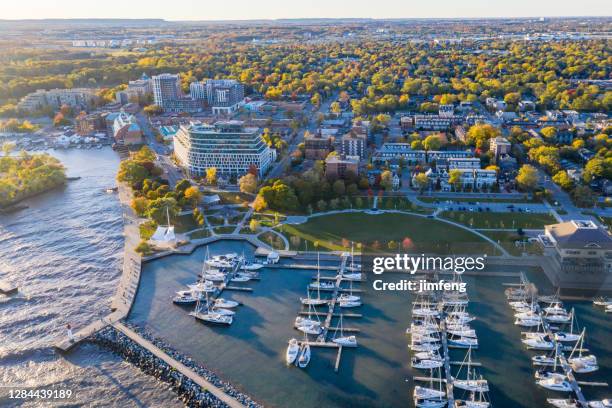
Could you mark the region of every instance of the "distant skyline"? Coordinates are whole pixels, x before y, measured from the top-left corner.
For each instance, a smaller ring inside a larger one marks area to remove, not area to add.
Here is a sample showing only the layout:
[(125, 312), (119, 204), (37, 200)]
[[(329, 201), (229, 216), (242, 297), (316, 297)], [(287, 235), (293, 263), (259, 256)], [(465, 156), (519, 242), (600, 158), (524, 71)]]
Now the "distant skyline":
[(4, 0), (0, 19), (91, 18), (159, 18), (174, 21), (183, 20), (241, 20), (264, 19), (333, 18), (447, 18), (518, 17), (601, 16), (612, 16), (612, 0), (516, 0), (500, 2), (491, 0), (439, 0), (433, 1), (415, 0), (386, 0), (370, 1), (356, 0), (348, 1), (306, 0), (295, 2), (284, 0), (235, 0), (231, 2), (198, 0), (185, 0), (161, 1), (157, 0), (141, 1), (110, 0), (100, 1), (66, 0), (35, 0), (13, 1)]

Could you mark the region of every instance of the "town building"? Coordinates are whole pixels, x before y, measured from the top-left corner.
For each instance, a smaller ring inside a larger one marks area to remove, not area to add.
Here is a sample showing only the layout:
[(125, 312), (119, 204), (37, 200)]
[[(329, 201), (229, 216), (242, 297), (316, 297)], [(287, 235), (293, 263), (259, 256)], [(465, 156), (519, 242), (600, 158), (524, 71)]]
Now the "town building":
[(331, 179), (353, 177), (357, 176), (359, 172), (359, 156), (342, 156), (334, 154), (328, 156), (325, 161), (325, 176)]
[(180, 76), (177, 74), (160, 74), (152, 77), (152, 84), (154, 100), (155, 104), (165, 110), (169, 108), (169, 102), (182, 98), (182, 95), (180, 81)]
[(447, 160), (449, 170), (450, 169), (480, 169), (481, 167), (480, 159), (472, 157), (462, 157), (458, 158), (456, 157), (452, 157)]
[(240, 176), (246, 173), (252, 166), (256, 167), (260, 177), (264, 175), (276, 158), (276, 151), (272, 149), (264, 142), (260, 128), (245, 127), (242, 121), (219, 121), (211, 125), (193, 122), (188, 125), (182, 125), (174, 137), (174, 150), (176, 158), (191, 176), (203, 176), (208, 168), (216, 168), (219, 175), (227, 176)]
[(462, 122), (462, 118), (458, 116), (451, 116), (429, 115), (414, 115), (414, 128), (417, 130), (442, 131), (449, 130), (454, 126)]
[(440, 117), (447, 117), (449, 118), (454, 116), (454, 106), (451, 104), (443, 104), (439, 106), (439, 113), (438, 113)]
[(17, 105), (18, 110), (26, 112), (33, 112), (46, 107), (50, 107), (54, 109), (59, 109), (63, 104), (75, 109), (87, 110), (97, 98), (95, 89), (83, 88), (72, 88), (70, 89), (62, 89), (38, 90), (23, 97)]
[(106, 127), (104, 116), (100, 113), (87, 114), (83, 112), (75, 118), (75, 125), (77, 134), (81, 136), (86, 136), (96, 132), (97, 131), (104, 131)]
[(493, 153), (494, 157), (498, 157), (501, 155), (510, 154), (511, 148), (511, 144), (505, 137), (498, 136), (489, 140), (490, 145), (490, 151)]
[(143, 132), (134, 116), (123, 111), (108, 114), (105, 119), (109, 130), (109, 136), (113, 137), (118, 145), (135, 145), (143, 143)]
[(566, 222), (545, 226), (545, 233), (539, 237), (545, 249), (545, 253), (550, 256), (554, 264), (552, 269), (556, 274), (553, 280), (555, 284), (563, 288), (599, 289), (610, 288), (612, 272), (612, 238), (607, 231), (590, 220), (572, 220)]
[(405, 164), (412, 165), (434, 161), (438, 162), (442, 160), (447, 160), (451, 158), (460, 158), (473, 157), (473, 153), (469, 150), (462, 151), (458, 150), (431, 151), (419, 150), (413, 150), (409, 143), (385, 143), (382, 147), (377, 150), (372, 157), (373, 163), (383, 163), (393, 161), (403, 160)]
[(213, 114), (230, 114), (238, 110), (244, 103), (244, 86), (236, 80), (226, 79), (209, 79), (203, 82), (197, 82), (190, 84), (190, 92), (192, 99), (205, 101), (211, 108)]
[(324, 160), (327, 156), (331, 150), (333, 141), (333, 136), (320, 132), (316, 132), (318, 133), (305, 135), (304, 141), (305, 149), (305, 158), (311, 160)]
[(523, 100), (518, 103), (518, 107), (521, 112), (527, 112), (534, 111), (535, 109), (535, 102), (528, 100)]
[(366, 157), (366, 145), (367, 143), (366, 136), (351, 130), (351, 131), (342, 136), (341, 141), (341, 151), (343, 155), (348, 156), (357, 156), (362, 159)]

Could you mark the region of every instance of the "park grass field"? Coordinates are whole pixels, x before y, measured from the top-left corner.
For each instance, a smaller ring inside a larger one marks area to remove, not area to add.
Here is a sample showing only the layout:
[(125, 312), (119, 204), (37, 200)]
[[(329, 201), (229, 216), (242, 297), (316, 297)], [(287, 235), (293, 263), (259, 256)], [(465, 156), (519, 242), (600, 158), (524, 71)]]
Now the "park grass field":
[(278, 230), (286, 236), (293, 250), (333, 250), (340, 251), (350, 249), (350, 241), (355, 242), (357, 251), (361, 248), (364, 252), (391, 252), (404, 251), (445, 254), (494, 254), (493, 246), (480, 237), (470, 232), (437, 220), (413, 215), (390, 213), (371, 215), (360, 213), (344, 213), (311, 218), (308, 222), (298, 225), (282, 225)]
[(557, 222), (553, 216), (549, 214), (539, 213), (507, 213), (485, 212), (449, 211), (445, 211), (439, 215), (443, 218), (477, 229), (516, 229), (520, 228), (527, 229), (543, 229), (545, 225), (552, 224)]

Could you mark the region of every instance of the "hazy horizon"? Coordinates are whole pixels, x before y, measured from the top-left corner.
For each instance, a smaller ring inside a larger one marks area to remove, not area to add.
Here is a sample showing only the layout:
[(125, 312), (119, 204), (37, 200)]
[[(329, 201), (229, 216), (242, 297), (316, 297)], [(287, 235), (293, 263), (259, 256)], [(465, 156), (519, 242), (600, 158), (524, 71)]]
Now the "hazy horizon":
[(87, 3), (80, 0), (60, 0), (51, 3), (45, 0), (30, 0), (3, 5), (2, 20), (73, 19), (162, 19), (175, 22), (188, 21), (259, 20), (296, 19), (435, 19), (454, 18), (458, 19), (491, 18), (580, 17), (607, 17), (612, 15), (612, 2), (605, 0), (584, 0), (579, 3), (566, 0), (553, 1), (549, 0), (534, 2), (527, 0), (517, 0), (500, 4), (493, 4), (488, 0), (440, 0), (433, 2), (390, 0), (379, 0), (374, 8), (370, 3), (351, 1), (328, 2), (321, 0), (312, 0), (308, 2), (291, 4), (290, 8), (283, 0), (266, 0), (255, 3), (248, 0), (235, 0), (230, 7), (223, 3), (214, 3), (210, 4), (195, 0), (175, 0), (171, 6), (166, 2), (108, 0), (102, 3)]

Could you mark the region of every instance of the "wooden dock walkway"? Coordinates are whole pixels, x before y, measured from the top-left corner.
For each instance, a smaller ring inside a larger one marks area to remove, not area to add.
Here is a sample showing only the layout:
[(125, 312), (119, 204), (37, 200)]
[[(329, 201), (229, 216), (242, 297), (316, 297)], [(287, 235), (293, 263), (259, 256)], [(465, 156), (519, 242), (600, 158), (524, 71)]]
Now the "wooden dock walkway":
[(446, 318), (446, 314), (444, 311), (444, 306), (443, 302), (439, 302), (438, 308), (440, 312), (441, 319), (440, 322), (442, 350), (444, 355), (444, 367), (446, 382), (445, 380), (447, 399), (449, 408), (455, 408), (454, 397), (454, 392), (453, 379), (450, 367), (451, 366), (450, 359), (448, 341), (447, 335)]
[(221, 389), (201, 376), (190, 368), (169, 356), (162, 350), (149, 341), (145, 339), (137, 333), (119, 322), (116, 322), (111, 325), (120, 332), (164, 362), (197, 384), (205, 390), (209, 392), (225, 404), (232, 408), (241, 408), (245, 407), (242, 403), (230, 396)]

